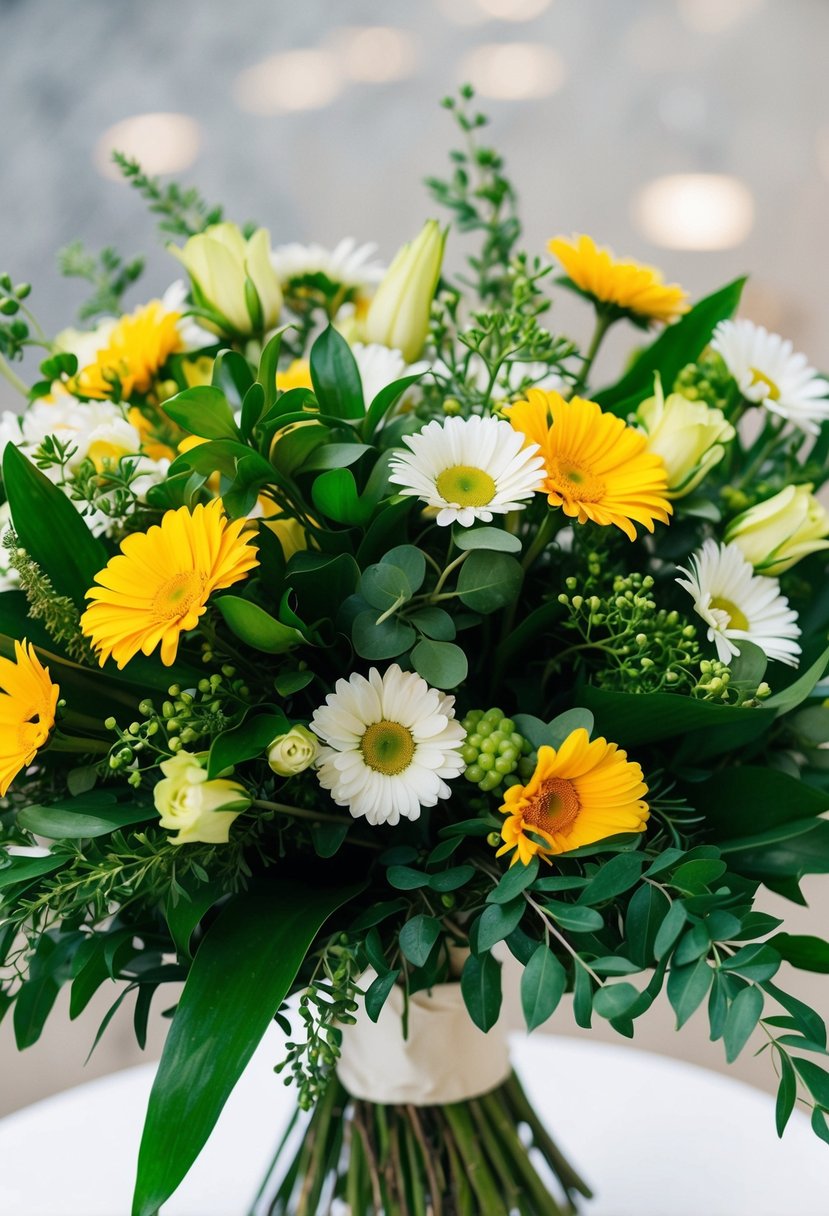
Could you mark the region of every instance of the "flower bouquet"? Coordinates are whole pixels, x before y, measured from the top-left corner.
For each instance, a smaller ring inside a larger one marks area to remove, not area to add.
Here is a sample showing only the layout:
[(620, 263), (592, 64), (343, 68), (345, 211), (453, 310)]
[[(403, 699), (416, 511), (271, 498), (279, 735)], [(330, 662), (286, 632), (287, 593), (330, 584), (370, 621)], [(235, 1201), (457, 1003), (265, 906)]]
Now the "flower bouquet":
[[(120, 305), (142, 264), (72, 246), (60, 255), (63, 272), (90, 282), (82, 329), (45, 335), (30, 308), (28, 286), (0, 276), (0, 371), (23, 395), (22, 414), (3, 419), (4, 586), (0, 599), (0, 1003), (23, 1049), (36, 1041), (62, 985), (75, 1018), (100, 988), (118, 986), (105, 1026), (128, 999), (140, 1043), (158, 990), (180, 984), (140, 1148), (133, 1216), (159, 1212), (200, 1152), (232, 1088), (274, 1018), (287, 1035), (279, 1069), (297, 1089), (296, 1112), (255, 1211), (551, 1216), (572, 1211), (586, 1187), (535, 1114), (511, 1068), (499, 1019), (504, 959), (514, 958), (527, 1028), (542, 1025), (568, 993), (579, 1026), (604, 1018), (624, 1037), (664, 989), (681, 1027), (702, 1004), (729, 1061), (754, 1037), (779, 1075), (778, 1132), (799, 1102), (829, 1141), (825, 1022), (779, 982), (780, 964), (829, 971), (829, 943), (787, 931), (757, 904), (761, 886), (801, 903), (801, 877), (829, 871), (829, 711), (826, 706), (829, 516), (814, 495), (829, 477), (829, 386), (786, 341), (735, 314), (741, 280), (694, 303), (651, 268), (617, 258), (585, 236), (552, 239), (548, 257), (522, 252), (515, 193), (467, 90), (445, 104), (465, 136), (448, 178), (427, 183), (452, 223), (429, 222), (384, 271), (370, 247), (272, 246), (266, 229), (236, 227), (194, 193), (150, 179), (121, 156), (123, 174), (145, 196), (188, 280), (130, 312)], [(599, 383), (593, 362), (608, 329), (634, 326), (635, 351), (615, 383)], [(594, 332), (583, 348), (548, 322), (556, 288), (578, 293)], [(460, 275), (442, 268), (446, 237), (469, 257)]]

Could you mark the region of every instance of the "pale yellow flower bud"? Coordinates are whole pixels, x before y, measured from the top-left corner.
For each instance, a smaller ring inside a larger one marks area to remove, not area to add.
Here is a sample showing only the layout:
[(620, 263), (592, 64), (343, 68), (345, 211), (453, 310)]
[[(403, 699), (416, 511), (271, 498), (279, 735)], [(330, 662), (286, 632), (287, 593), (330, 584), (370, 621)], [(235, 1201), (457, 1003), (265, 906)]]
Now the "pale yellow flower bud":
[(369, 308), (365, 323), (365, 341), (399, 349), (407, 363), (411, 363), (418, 359), (423, 349), (428, 333), (431, 307), (441, 270), (446, 235), (436, 220), (429, 220), (413, 243), (403, 246), (397, 254), (378, 288)]
[(154, 801), (160, 816), (160, 826), (178, 834), (172, 838), (172, 843), (178, 845), (197, 842), (213, 844), (227, 843), (231, 826), (239, 814), (251, 806), (251, 800), (242, 785), (237, 782), (222, 778), (208, 780), (207, 773), (201, 764), (199, 756), (178, 750), (175, 755), (161, 763), (160, 767), (165, 776), (154, 787)]
[(802, 558), (816, 551), (829, 549), (829, 513), (812, 493), (813, 485), (790, 485), (769, 499), (750, 508), (735, 518), (726, 530), (725, 539), (738, 545), (747, 560), (762, 574), (776, 576), (787, 570)]
[(722, 412), (699, 401), (692, 401), (677, 392), (665, 398), (658, 378), (654, 396), (640, 404), (636, 416), (637, 423), (647, 436), (649, 450), (664, 459), (668, 477), (668, 499), (681, 498), (695, 489), (711, 469), (723, 458), (725, 444), (734, 438), (735, 431)]
[(190, 238), (182, 248), (170, 246), (170, 250), (182, 263), (190, 276), (196, 304), (207, 308), (222, 318), (221, 331), (244, 335), (266, 331), (276, 326), (282, 306), (282, 294), (277, 275), (271, 263), (270, 234), (261, 227), (247, 241), (236, 224), (226, 222), (212, 226)]
[(315, 735), (302, 725), (295, 725), (290, 731), (274, 739), (268, 750), (268, 763), (271, 769), (280, 776), (287, 777), (300, 773), (313, 764), (319, 752), (319, 744)]

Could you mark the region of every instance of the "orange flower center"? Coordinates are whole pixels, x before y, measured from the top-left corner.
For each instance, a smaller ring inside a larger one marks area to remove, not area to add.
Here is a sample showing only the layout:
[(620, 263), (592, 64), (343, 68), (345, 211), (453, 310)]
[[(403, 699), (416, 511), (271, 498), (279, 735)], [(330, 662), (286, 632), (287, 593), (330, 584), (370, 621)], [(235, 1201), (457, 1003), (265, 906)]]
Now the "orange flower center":
[(604, 498), (606, 490), (605, 482), (577, 462), (562, 455), (550, 459), (548, 467), (548, 477), (555, 489), (566, 499), (583, 502), (599, 502)]
[(51, 723), (47, 720), (48, 716), (40, 707), (27, 707), (18, 729), (18, 743), (20, 751), (26, 754), (38, 749), (48, 739)]
[(186, 616), (196, 604), (201, 605), (204, 599), (204, 579), (195, 571), (186, 571), (177, 574), (162, 584), (153, 600), (153, 614), (157, 620), (168, 620)]
[(538, 828), (551, 835), (567, 831), (573, 825), (581, 809), (581, 805), (576, 789), (571, 781), (561, 778), (552, 777), (543, 781), (537, 793), (529, 799), (529, 803), (522, 813), (525, 823)]

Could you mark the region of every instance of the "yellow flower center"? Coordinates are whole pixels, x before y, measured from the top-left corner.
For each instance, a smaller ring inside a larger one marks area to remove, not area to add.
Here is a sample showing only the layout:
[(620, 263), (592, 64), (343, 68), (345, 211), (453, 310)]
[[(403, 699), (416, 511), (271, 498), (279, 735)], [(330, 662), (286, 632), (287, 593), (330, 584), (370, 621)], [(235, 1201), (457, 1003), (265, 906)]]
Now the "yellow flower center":
[(522, 812), (525, 823), (539, 828), (551, 835), (567, 831), (575, 821), (582, 807), (576, 790), (572, 782), (566, 779), (552, 777), (542, 782), (538, 792), (529, 801), (529, 805)]
[(712, 597), (710, 605), (712, 609), (718, 610), (726, 613), (729, 616), (728, 627), (740, 630), (747, 631), (749, 627), (749, 621), (743, 612), (731, 601), (723, 597)]
[(456, 465), (443, 471), (436, 479), (436, 488), (445, 501), (463, 507), (482, 507), (490, 503), (495, 495), (497, 487), (493, 478), (483, 470), (472, 466)]
[(194, 604), (203, 602), (204, 593), (203, 579), (196, 571), (185, 571), (177, 574), (162, 584), (153, 600), (153, 615), (161, 621), (185, 616), (192, 608)]
[(752, 386), (759, 385), (765, 385), (767, 390), (766, 397), (776, 402), (780, 397), (780, 390), (777, 384), (764, 373), (753, 366), (750, 370), (752, 378)]
[(399, 723), (387, 720), (369, 725), (362, 737), (360, 745), (364, 760), (368, 767), (387, 776), (397, 775), (407, 769), (413, 758), (415, 750), (414, 738), (409, 730)]
[(605, 482), (583, 466), (565, 456), (551, 459), (549, 470), (549, 480), (564, 498), (582, 502), (599, 502), (604, 498), (606, 490)]

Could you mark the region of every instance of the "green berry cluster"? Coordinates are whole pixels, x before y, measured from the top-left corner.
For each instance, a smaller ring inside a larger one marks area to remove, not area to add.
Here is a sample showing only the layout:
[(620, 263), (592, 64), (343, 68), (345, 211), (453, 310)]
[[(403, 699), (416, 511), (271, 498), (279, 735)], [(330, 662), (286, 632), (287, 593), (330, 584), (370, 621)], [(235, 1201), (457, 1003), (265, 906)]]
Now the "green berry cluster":
[(690, 400), (698, 400), (711, 407), (723, 410), (734, 400), (736, 385), (721, 356), (716, 351), (706, 351), (697, 362), (688, 364), (680, 371), (673, 385), (673, 391), (681, 394)]
[(466, 765), (465, 776), (483, 792), (491, 792), (507, 778), (518, 770), (520, 760), (531, 753), (531, 744), (518, 732), (512, 719), (507, 718), (501, 709), (493, 708), (486, 711), (480, 710), (470, 711), (461, 723), (468, 734), (461, 752)]

